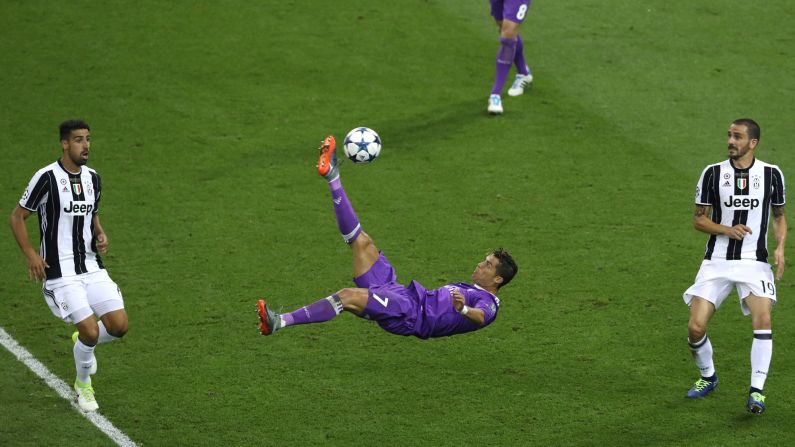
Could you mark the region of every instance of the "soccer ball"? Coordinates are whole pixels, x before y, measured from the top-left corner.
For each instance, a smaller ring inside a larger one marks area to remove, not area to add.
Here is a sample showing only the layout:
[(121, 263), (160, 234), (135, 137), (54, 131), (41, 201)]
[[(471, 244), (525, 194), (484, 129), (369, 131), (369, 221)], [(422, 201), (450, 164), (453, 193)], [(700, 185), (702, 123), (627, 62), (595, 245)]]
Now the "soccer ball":
[(369, 163), (376, 159), (380, 152), (381, 148), (381, 140), (378, 134), (372, 129), (365, 127), (358, 127), (353, 129), (345, 136), (343, 144), (344, 151), (348, 158), (355, 163)]

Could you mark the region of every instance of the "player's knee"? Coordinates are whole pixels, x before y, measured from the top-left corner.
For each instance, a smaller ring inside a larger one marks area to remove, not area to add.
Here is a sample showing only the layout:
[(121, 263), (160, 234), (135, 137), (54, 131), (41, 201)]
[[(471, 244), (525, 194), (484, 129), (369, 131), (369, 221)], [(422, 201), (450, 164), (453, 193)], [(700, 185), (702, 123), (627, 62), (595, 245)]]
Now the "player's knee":
[(126, 321), (124, 323), (107, 329), (109, 334), (114, 337), (118, 338), (122, 338), (127, 333), (128, 329), (128, 325)]
[(706, 322), (691, 318), (688, 323), (688, 335), (691, 342), (696, 342), (702, 339), (706, 333), (707, 327)]
[(99, 329), (97, 325), (92, 326), (88, 325), (82, 325), (78, 330), (80, 340), (87, 344), (91, 345), (95, 345), (97, 343), (99, 336)]
[(357, 298), (358, 293), (356, 288), (346, 288), (339, 290), (336, 294), (344, 304), (348, 302)]
[(500, 27), (500, 38), (514, 39), (518, 36), (518, 24), (504, 19)]
[(752, 317), (752, 322), (754, 330), (767, 329), (771, 329), (772, 325), (770, 313), (762, 313), (760, 314), (754, 314)]
[(348, 311), (361, 312), (366, 307), (368, 296), (367, 289), (359, 288), (346, 288), (337, 292), (337, 295), (342, 303), (344, 309)]
[(355, 241), (355, 243), (359, 244), (362, 248), (364, 248), (375, 245), (372, 239), (366, 232), (362, 231), (357, 237)]
[(123, 337), (128, 332), (128, 321), (126, 312), (122, 309), (110, 312), (102, 316), (103, 323), (108, 334), (114, 337), (119, 338)]

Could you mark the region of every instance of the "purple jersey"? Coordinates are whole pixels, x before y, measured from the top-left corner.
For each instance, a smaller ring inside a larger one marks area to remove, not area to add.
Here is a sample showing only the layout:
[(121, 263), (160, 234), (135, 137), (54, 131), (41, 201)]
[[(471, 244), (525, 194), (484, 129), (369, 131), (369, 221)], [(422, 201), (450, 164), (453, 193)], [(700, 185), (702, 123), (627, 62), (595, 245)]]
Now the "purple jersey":
[(527, 11), (531, 3), (531, 0), (490, 0), (491, 8), (491, 14), (495, 20), (501, 21), (505, 19), (521, 24), (525, 20)]
[[(357, 286), (369, 288), (368, 304), (360, 317), (376, 321), (383, 329), (395, 334), (408, 336), (412, 335), (423, 339), (453, 335), (473, 331), (489, 325), (496, 317), (500, 302), (496, 296), (476, 285), (464, 283), (452, 283), (436, 289), (428, 290), (416, 281), (412, 281), (407, 287), (396, 282), (396, 275), (393, 268), (382, 253), (379, 258), (367, 273), (355, 279)], [(456, 311), (452, 303), (451, 291), (457, 288), (464, 296), (466, 305), (471, 308), (481, 309), (485, 315), (485, 320), (482, 326), (477, 325)]]
[[(456, 283), (448, 284), (440, 288), (428, 291), (415, 281), (408, 286), (418, 294), (421, 307), (418, 317), (417, 335), (421, 338), (446, 336), (473, 331), (486, 326), (493, 322), (496, 317), (499, 306), (499, 299), (494, 295), (476, 285), (464, 283)], [(457, 289), (465, 296), (465, 304), (471, 308), (481, 309), (485, 315), (485, 320), (483, 326), (478, 326), (462, 315), (453, 307), (451, 291)]]

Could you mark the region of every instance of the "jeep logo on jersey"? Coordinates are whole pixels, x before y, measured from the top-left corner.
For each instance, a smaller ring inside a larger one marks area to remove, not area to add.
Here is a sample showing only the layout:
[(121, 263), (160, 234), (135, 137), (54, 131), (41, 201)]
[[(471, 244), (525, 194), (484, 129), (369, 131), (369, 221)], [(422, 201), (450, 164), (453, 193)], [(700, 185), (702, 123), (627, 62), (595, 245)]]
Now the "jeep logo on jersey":
[(733, 208), (741, 210), (752, 210), (760, 205), (759, 199), (753, 198), (744, 198), (729, 196), (727, 200), (724, 204), (726, 207)]
[(83, 214), (87, 215), (90, 214), (94, 207), (93, 205), (85, 202), (78, 202), (70, 201), (68, 205), (62, 210), (68, 214)]

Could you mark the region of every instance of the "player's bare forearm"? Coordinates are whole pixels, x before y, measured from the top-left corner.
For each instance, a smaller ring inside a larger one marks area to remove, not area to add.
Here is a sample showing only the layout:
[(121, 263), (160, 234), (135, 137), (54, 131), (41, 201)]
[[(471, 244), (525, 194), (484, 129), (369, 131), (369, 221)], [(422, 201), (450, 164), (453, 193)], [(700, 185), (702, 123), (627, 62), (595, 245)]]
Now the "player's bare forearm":
[(783, 276), (786, 263), (784, 252), (788, 228), (783, 206), (774, 206), (772, 207), (773, 217), (773, 222), (774, 234), (776, 242), (776, 248), (773, 254), (774, 256), (774, 263), (776, 267), (775, 278), (779, 281)]
[(773, 222), (774, 234), (777, 246), (776, 250), (783, 253), (787, 236), (788, 227), (783, 206), (772, 206), (773, 216)]
[(94, 228), (95, 238), (97, 250), (101, 253), (105, 253), (107, 250), (109, 245), (107, 236), (103, 229), (99, 219), (99, 216), (95, 214), (92, 218), (92, 223)]
[(710, 234), (724, 234), (723, 226), (712, 221), (710, 217), (711, 213), (711, 206), (705, 205), (696, 205), (693, 220), (693, 225), (696, 230)]
[(95, 233), (104, 233), (104, 230), (100, 222), (99, 216), (98, 214), (94, 214), (92, 218), (92, 225), (93, 223)]
[(478, 326), (482, 326), (485, 322), (485, 312), (481, 309), (473, 308), (469, 308), (467, 314), (463, 316), (470, 321), (478, 325)]
[(465, 298), (458, 288), (452, 290), (451, 295), (453, 307), (456, 311), (461, 312), (465, 308), (467, 309), (466, 314), (462, 315), (472, 322), (480, 326), (485, 323), (485, 313), (482, 309), (470, 308), (465, 305)]
[(705, 205), (696, 205), (693, 221), (693, 225), (696, 230), (713, 235), (724, 235), (732, 239), (738, 240), (742, 240), (747, 233), (752, 233), (752, 229), (744, 224), (738, 224), (731, 227), (717, 223), (707, 216), (711, 214), (711, 206)]

